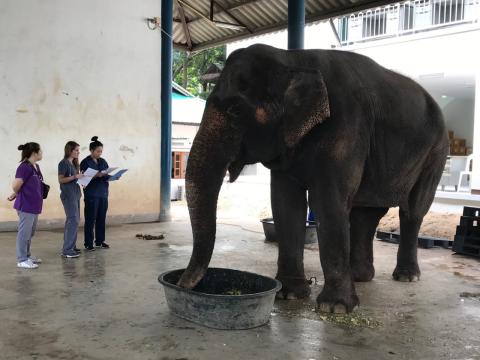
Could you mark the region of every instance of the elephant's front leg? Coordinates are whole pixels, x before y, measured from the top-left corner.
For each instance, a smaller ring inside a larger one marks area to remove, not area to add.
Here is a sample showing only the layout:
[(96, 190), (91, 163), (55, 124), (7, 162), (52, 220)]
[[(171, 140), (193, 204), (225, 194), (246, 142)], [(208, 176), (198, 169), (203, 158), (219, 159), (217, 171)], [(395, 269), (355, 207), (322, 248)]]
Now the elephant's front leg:
[(323, 289), (317, 298), (317, 302), (319, 310), (325, 312), (343, 313), (350, 312), (359, 304), (355, 289), (350, 267), (350, 251), (349, 210), (348, 200), (332, 187), (323, 188), (319, 190), (310, 192), (310, 202), (316, 216), (319, 244), (320, 258), (325, 280)]
[(310, 287), (305, 277), (303, 259), (304, 244), (306, 225), (306, 214), (307, 210), (306, 197), (306, 190), (299, 185), (296, 181), (287, 174), (276, 171), (272, 171), (271, 176), (271, 202), (277, 240), (279, 249), (278, 256), (278, 270), (276, 278), (282, 282), (282, 289), (277, 295), (278, 298), (287, 299), (296, 299), (308, 297), (310, 294)]

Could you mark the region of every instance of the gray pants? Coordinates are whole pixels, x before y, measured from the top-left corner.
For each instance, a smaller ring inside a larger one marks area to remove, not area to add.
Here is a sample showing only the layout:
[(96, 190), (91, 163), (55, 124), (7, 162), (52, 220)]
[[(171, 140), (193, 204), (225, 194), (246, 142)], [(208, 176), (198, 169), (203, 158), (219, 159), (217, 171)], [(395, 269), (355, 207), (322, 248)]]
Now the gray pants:
[(30, 250), (31, 240), (35, 233), (38, 218), (38, 214), (25, 213), (21, 211), (17, 211), (19, 217), (19, 221), (18, 230), (16, 241), (16, 249), (17, 261), (20, 262), (26, 261), (31, 255)]
[(64, 232), (64, 242), (62, 252), (65, 255), (71, 255), (75, 254), (74, 249), (76, 245), (78, 228), (80, 220), (80, 202), (78, 198), (65, 197), (64, 199), (62, 196), (61, 200), (65, 211), (66, 217)]

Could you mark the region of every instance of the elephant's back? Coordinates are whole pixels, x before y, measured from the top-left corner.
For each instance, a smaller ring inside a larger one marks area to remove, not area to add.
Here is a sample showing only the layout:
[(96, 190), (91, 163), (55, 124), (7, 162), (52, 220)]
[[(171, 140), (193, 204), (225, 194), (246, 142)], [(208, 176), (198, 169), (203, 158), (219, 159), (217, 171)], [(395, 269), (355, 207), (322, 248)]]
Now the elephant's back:
[(440, 152), (448, 145), (445, 123), (440, 108), (428, 92), (412, 79), (385, 68), (363, 55), (327, 50), (316, 54), (328, 57), (328, 66), (330, 70), (325, 78), (331, 104), (332, 121), (338, 121), (342, 123), (339, 127), (348, 127), (356, 129), (358, 136), (363, 136), (367, 138), (365, 151), (364, 170), (361, 183), (354, 201), (357, 205), (391, 207), (405, 204), (412, 188), (418, 180), (426, 166), (431, 153)]

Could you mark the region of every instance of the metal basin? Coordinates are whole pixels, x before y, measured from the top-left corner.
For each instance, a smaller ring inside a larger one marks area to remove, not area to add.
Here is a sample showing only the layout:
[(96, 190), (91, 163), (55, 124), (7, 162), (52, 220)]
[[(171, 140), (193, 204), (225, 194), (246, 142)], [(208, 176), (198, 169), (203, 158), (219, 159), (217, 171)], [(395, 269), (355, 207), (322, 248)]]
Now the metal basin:
[[(260, 220), (263, 226), (265, 236), (265, 241), (270, 242), (277, 242), (274, 222), (273, 218), (268, 218)], [(318, 239), (316, 229), (316, 223), (312, 221), (306, 221), (305, 242), (303, 243), (308, 244), (317, 243)]]
[(169, 309), (177, 316), (208, 327), (219, 329), (246, 329), (261, 326), (268, 322), (275, 298), (276, 293), (281, 289), (281, 283), (275, 279), (253, 273), (223, 268), (209, 268), (206, 274), (199, 284), (192, 290), (179, 287), (176, 284), (185, 269), (172, 270), (161, 274), (158, 279), (164, 288), (166, 298)]

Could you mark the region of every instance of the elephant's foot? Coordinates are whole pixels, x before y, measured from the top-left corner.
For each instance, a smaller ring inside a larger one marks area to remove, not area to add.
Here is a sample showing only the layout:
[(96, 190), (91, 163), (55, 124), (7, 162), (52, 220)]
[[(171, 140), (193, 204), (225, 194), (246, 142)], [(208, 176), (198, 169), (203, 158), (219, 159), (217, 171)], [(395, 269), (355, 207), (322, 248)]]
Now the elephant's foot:
[(292, 300), (301, 299), (309, 297), (311, 291), (309, 283), (304, 277), (296, 277), (278, 276), (278, 274), (276, 278), (282, 283), (282, 289), (277, 293), (276, 298), (279, 299)]
[(415, 264), (405, 265), (399, 265), (398, 263), (392, 275), (394, 280), (398, 281), (405, 282), (419, 281), (421, 273), (417, 263), (413, 263)]
[(353, 279), (356, 282), (366, 282), (370, 281), (374, 278), (375, 272), (375, 270), (373, 264), (366, 262), (362, 263), (351, 263), (351, 271)]
[(346, 287), (345, 289), (334, 287), (325, 287), (319, 295), (317, 299), (317, 309), (322, 312), (339, 314), (343, 314), (352, 312), (359, 304), (359, 300), (356, 294), (353, 284), (351, 288)]

